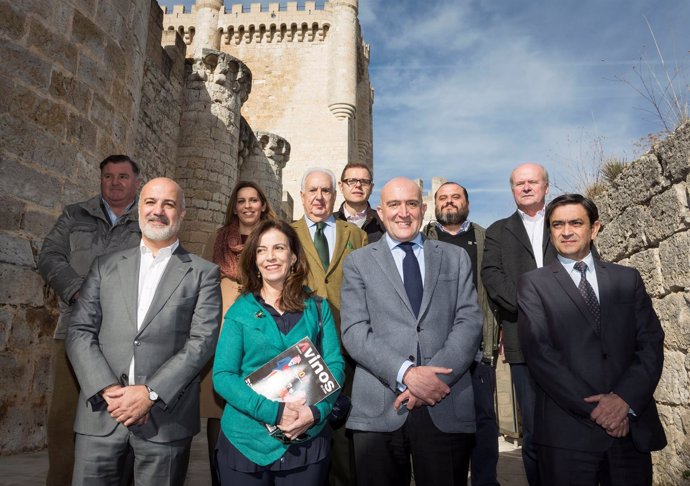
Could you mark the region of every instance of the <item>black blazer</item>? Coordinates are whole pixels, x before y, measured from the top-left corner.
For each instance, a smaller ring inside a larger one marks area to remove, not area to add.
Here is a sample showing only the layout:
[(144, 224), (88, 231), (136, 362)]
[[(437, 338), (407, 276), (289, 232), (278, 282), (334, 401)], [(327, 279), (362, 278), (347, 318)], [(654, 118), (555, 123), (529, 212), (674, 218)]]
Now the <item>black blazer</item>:
[[(536, 262), (530, 241), (518, 211), (509, 217), (495, 222), (487, 229), (481, 273), (481, 278), (489, 296), (499, 308), (501, 324), (503, 331), (503, 342), (506, 359), (509, 363), (520, 363), (524, 362), (517, 334), (517, 284), (519, 276), (538, 267)], [(543, 261), (546, 266), (555, 259), (556, 253), (550, 242), (548, 229), (545, 225), (543, 240)]]
[(653, 394), (662, 373), (664, 334), (638, 270), (594, 259), (601, 309), (601, 331), (597, 334), (594, 322), (577, 287), (558, 260), (546, 267), (524, 274), (518, 282), (518, 328), (520, 341), (530, 372), (536, 383), (535, 443), (572, 450), (604, 451), (616, 440), (589, 418), (596, 404), (585, 403), (583, 398), (596, 394), (614, 392), (627, 402), (637, 416), (630, 416), (630, 433), (636, 448), (642, 452), (662, 449), (666, 444), (666, 438), (658, 416)]

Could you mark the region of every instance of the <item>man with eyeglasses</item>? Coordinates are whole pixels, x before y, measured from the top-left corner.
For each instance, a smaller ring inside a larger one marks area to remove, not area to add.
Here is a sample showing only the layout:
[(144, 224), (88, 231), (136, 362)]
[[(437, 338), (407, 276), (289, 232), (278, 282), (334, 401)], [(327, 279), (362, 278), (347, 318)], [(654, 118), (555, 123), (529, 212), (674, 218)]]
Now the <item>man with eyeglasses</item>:
[(344, 197), (345, 201), (334, 215), (336, 219), (347, 221), (356, 225), (367, 233), (369, 243), (377, 242), (386, 231), (376, 211), (372, 209), (368, 201), (374, 187), (371, 169), (364, 163), (348, 163), (342, 171), (339, 187)]

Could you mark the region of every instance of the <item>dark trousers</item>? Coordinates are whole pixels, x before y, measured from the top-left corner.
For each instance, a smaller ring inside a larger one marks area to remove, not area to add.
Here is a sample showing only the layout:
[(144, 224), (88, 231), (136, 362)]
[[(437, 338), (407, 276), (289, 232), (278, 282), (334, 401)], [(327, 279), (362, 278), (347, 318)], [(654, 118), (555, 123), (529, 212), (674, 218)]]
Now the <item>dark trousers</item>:
[(329, 457), (319, 462), (302, 467), (283, 471), (264, 471), (256, 473), (250, 473), (240, 472), (227, 467), (219, 470), (220, 481), (222, 486), (318, 486), (324, 485), (327, 477), (329, 466)]
[(51, 362), (54, 374), (52, 395), (50, 401), (47, 420), (47, 434), (49, 466), (46, 482), (46, 486), (69, 486), (72, 482), (72, 473), (74, 465), (74, 434), (73, 429), (80, 387), (73, 370), (66, 355), (64, 341), (55, 339), (53, 343)]
[(599, 452), (587, 451), (578, 451), (542, 446), (538, 446), (539, 470), (542, 484), (548, 485), (579, 486), (649, 486), (653, 484), (651, 454), (638, 452), (634, 447), (631, 438), (627, 437), (616, 440), (608, 450)]
[[(338, 423), (330, 423), (333, 430), (330, 469), (328, 479), (329, 486), (352, 486), (356, 481), (354, 448), (352, 436), (352, 432), (345, 428), (346, 418)], [(348, 356), (344, 354), (345, 366), (345, 384), (342, 392), (351, 398), (352, 385), (355, 367), (354, 361)]]
[(495, 369), (489, 363), (477, 362), (470, 369), (474, 396), (476, 421), (477, 427), (475, 444), (472, 450), (471, 459), (471, 486), (499, 486), (497, 479), (497, 465), (499, 456), (498, 445), (498, 437), (499, 433), (494, 403), (494, 399), (496, 387), (496, 374)]
[(523, 462), (527, 479), (530, 486), (540, 486), (538, 469), (537, 454), (536, 448), (533, 442), (535, 403), (535, 385), (532, 379), (526, 364), (522, 363), (511, 363), (510, 365), (512, 382), (514, 387), (522, 420), (522, 454)]
[(427, 407), (423, 406), (410, 412), (404, 426), (393, 432), (375, 432), (353, 431), (358, 486), (410, 486), (412, 468), (416, 486), (466, 486), (471, 452), (474, 441), (474, 434), (456, 433), (445, 433), (436, 428), (432, 421)]

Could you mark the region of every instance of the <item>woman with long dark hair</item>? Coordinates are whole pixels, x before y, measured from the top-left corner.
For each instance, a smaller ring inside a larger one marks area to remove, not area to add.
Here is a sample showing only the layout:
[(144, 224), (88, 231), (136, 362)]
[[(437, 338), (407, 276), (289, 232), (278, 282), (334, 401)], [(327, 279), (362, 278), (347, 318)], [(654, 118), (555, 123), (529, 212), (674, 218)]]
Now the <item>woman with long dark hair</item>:
[[(256, 183), (249, 181), (239, 181), (234, 188), (228, 203), (224, 225), (211, 235), (204, 249), (203, 257), (220, 266), (223, 316), (234, 302), (239, 294), (239, 260), (246, 241), (253, 229), (262, 221), (268, 219), (277, 219), (263, 191)], [(207, 436), (213, 486), (219, 486), (214, 459), (214, 450), (220, 430), (220, 418), (223, 412), (224, 401), (214, 392), (211, 373), (212, 362), (211, 361), (202, 374), (200, 402), (200, 416), (207, 418)]]
[[(215, 389), (226, 401), (216, 453), (221, 484), (225, 486), (246, 485), (321, 485), (326, 481), (330, 461), (331, 429), (325, 424), (338, 392), (309, 407), (303, 400), (279, 402), (267, 398), (245, 384), (245, 378), (286, 349), (290, 348), (307, 335), (316, 345), (321, 356), (337, 381), (342, 384), (344, 365), (334, 321), (327, 302), (311, 297), (311, 292), (302, 285), (309, 270), (304, 253), (294, 229), (285, 221), (262, 221), (252, 233), (240, 258), (241, 295), (226, 314), (214, 361), (213, 378)], [(278, 438), (269, 434), (265, 424), (277, 426), (282, 433)]]

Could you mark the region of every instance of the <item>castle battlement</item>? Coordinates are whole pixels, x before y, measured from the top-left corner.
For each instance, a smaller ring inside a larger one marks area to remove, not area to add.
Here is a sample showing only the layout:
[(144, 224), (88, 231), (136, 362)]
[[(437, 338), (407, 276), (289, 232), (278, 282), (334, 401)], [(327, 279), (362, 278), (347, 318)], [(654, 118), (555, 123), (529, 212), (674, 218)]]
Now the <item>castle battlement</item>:
[[(221, 36), (221, 42), (226, 45), (235, 45), (255, 43), (310, 42), (324, 42), (331, 26), (332, 18), (332, 6), (328, 1), (318, 8), (315, 1), (308, 1), (301, 5), (297, 2), (272, 3), (267, 6), (255, 2), (246, 10), (242, 4), (231, 5), (229, 10), (221, 9), (218, 14), (218, 30)], [(192, 43), (198, 24), (196, 4), (188, 13), (183, 6), (174, 6), (171, 13), (164, 8), (164, 29), (179, 31), (188, 46)]]

